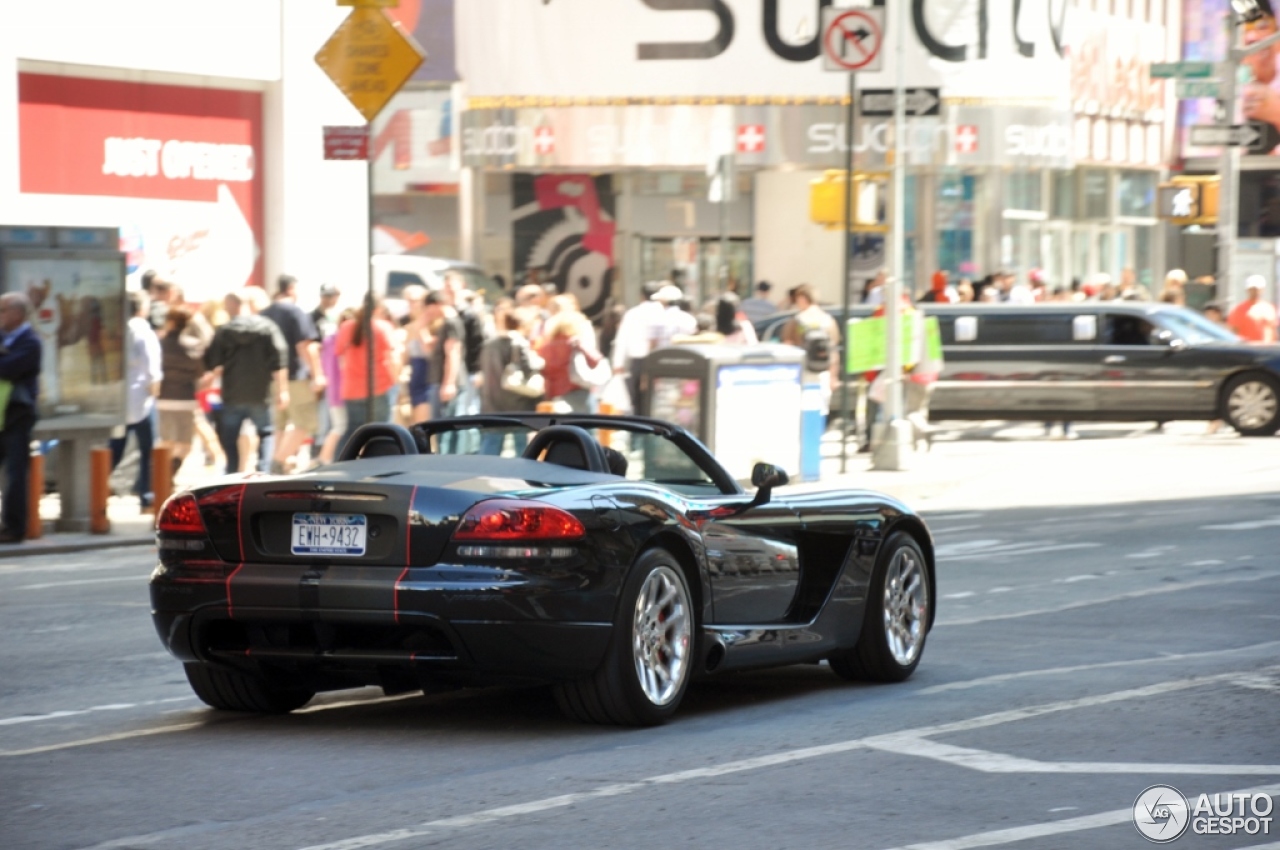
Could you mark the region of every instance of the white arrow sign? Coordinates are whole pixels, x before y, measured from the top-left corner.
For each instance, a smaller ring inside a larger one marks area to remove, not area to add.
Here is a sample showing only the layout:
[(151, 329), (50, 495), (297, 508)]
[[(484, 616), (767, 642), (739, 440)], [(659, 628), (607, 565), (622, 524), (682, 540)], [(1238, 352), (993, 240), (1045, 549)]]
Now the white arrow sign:
[(1193, 125), (1190, 129), (1190, 144), (1194, 146), (1214, 147), (1219, 146), (1232, 146), (1247, 147), (1255, 145), (1261, 140), (1261, 136), (1257, 128), (1249, 124), (1243, 125)]
[[(935, 88), (917, 88), (904, 90), (905, 113), (909, 116), (939, 115), (940, 97), (940, 90)], [(895, 92), (891, 89), (867, 89), (859, 92), (860, 112), (862, 116), (889, 116), (894, 114), (895, 100)]]

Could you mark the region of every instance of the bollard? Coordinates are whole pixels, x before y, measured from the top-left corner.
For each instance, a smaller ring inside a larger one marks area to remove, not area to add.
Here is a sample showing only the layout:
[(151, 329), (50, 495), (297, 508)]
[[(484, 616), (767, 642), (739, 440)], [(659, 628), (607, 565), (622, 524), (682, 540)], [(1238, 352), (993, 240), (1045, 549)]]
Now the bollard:
[(156, 513), (161, 505), (169, 498), (173, 490), (172, 447), (165, 445), (154, 446), (152, 453), (151, 486), (154, 501), (150, 507), (141, 509), (143, 513)]
[(33, 451), (30, 457), (28, 480), (28, 509), (27, 526), (25, 534), (26, 539), (38, 539), (42, 536), (43, 526), (40, 510), (41, 500), (43, 496), (45, 479), (44, 468), (44, 455), (37, 450)]
[[(605, 447), (612, 447), (613, 430), (601, 429), (598, 433), (598, 442)], [(617, 414), (614, 405), (607, 403), (600, 403), (598, 412), (602, 415), (611, 416)]]
[(109, 481), (112, 467), (112, 457), (110, 449), (106, 447), (94, 447), (90, 453), (90, 532), (96, 534), (106, 534), (110, 532), (110, 522), (107, 510), (110, 487)]

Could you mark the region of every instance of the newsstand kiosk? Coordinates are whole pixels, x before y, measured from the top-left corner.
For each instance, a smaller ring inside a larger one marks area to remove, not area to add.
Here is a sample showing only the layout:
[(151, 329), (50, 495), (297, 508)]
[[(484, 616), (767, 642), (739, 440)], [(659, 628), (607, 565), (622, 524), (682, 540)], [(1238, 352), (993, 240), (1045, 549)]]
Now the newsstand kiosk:
[(783, 468), (796, 480), (810, 477), (804, 473), (814, 465), (801, 462), (810, 449), (801, 438), (803, 397), (802, 378), (803, 350), (788, 345), (677, 345), (656, 350), (644, 359), (640, 370), (641, 410), (644, 415), (672, 422), (696, 435), (735, 479), (748, 480), (755, 462), (767, 462)]

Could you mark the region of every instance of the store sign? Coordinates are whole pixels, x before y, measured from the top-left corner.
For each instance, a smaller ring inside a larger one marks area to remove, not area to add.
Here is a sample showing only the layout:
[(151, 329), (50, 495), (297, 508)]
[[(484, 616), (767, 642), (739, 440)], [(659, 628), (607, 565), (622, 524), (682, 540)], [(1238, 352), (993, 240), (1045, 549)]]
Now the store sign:
[[(632, 0), (608, 3), (536, 2), (513, 3), (508, 0), (469, 0), (456, 4), (459, 69), (476, 106), (572, 105), (567, 103), (528, 103), (529, 98), (596, 98), (651, 103), (674, 97), (706, 99), (787, 97), (819, 98), (841, 95), (847, 86), (842, 74), (821, 74), (820, 16), (832, 0)], [(1040, 0), (1036, 2), (944, 3), (913, 0), (904, 58), (905, 84), (914, 87), (945, 87), (945, 95), (989, 99), (1032, 98), (1042, 102), (1067, 96), (1068, 0)], [(884, 72), (859, 74), (859, 85), (880, 89), (894, 85), (895, 50), (886, 51)]]
[(261, 283), (260, 247), (262, 243), (261, 94), (252, 92), (19, 73), (19, 186), (22, 193), (86, 198), (103, 197), (121, 200), (104, 207), (97, 203), (66, 201), (70, 219), (83, 217), (85, 209), (107, 209), (110, 221), (95, 213), (95, 220), (120, 228), (129, 247), (130, 273), (150, 268), (179, 281), (192, 301), (252, 282)]
[(424, 191), (435, 187), (456, 186), (460, 177), (456, 169), (453, 132), (454, 112), (452, 93), (448, 90), (403, 90), (396, 95), (373, 123), (372, 140), (376, 185), (380, 193), (400, 194), (409, 191)]
[[(672, 106), (588, 107), (466, 111), (461, 134), (463, 163), (470, 166), (532, 168), (701, 167), (718, 156), (733, 153), (740, 167), (770, 167), (784, 164), (824, 168), (842, 167), (847, 149), (844, 110), (838, 106)], [(950, 106), (939, 117), (908, 119), (904, 141), (908, 164), (1068, 168), (1075, 162), (1072, 117), (1068, 110), (1031, 107)], [(892, 121), (887, 118), (857, 121), (853, 143), (857, 167), (871, 168), (885, 165), (893, 148)], [(539, 138), (555, 138), (552, 148), (538, 146)]]

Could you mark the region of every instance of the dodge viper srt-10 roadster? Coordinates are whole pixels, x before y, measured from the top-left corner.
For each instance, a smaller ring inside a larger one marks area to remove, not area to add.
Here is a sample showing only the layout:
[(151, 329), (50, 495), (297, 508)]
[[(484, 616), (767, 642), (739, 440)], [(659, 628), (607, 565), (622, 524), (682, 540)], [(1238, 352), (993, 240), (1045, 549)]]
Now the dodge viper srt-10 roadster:
[(379, 422), (357, 430), (333, 464), (299, 475), (231, 477), (172, 496), (157, 517), (158, 564), (149, 583), (154, 623), (166, 648), (181, 661), (196, 696), (216, 709), (268, 713), (292, 712), (323, 691), (379, 685), (387, 694), (485, 684), (549, 684), (562, 711), (575, 720), (605, 724), (655, 725), (673, 716), (692, 679), (727, 671), (825, 661), (837, 675), (851, 680), (902, 681), (915, 671), (935, 615), (935, 547), (922, 519), (896, 499), (869, 491), (772, 492), (789, 480), (777, 466), (755, 464), (749, 494), (692, 434), (667, 422), (648, 418), (565, 414), (516, 414), (435, 420), (407, 428)]

